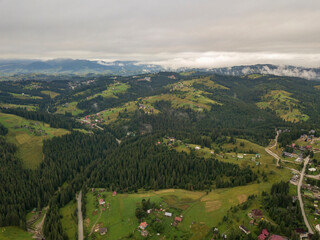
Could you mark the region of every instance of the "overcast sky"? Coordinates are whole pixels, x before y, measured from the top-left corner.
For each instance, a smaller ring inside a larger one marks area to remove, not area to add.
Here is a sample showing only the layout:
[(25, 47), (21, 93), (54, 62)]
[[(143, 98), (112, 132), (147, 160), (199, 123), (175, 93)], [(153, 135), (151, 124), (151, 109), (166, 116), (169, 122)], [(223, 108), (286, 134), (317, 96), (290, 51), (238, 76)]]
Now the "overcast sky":
[(0, 58), (34, 58), (38, 59), (65, 58), (119, 60), (135, 60), (160, 63), (169, 66), (197, 66), (210, 67), (260, 63), (289, 64), (316, 67), (320, 67), (320, 0), (314, 0), (204, 0), (0, 0)]

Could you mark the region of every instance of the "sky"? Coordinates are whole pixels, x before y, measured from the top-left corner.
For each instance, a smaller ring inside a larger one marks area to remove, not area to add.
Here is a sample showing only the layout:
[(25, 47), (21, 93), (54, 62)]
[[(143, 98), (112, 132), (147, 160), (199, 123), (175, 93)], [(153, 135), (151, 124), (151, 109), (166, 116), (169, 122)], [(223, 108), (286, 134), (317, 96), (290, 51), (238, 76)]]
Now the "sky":
[(0, 0), (0, 59), (46, 59), (61, 58), (115, 60), (135, 60), (150, 63), (155, 63), (170, 67), (216, 67), (265, 63), (311, 67), (320, 67), (320, 0), (278, 0), (274, 1), (264, 0), (150, 0)]

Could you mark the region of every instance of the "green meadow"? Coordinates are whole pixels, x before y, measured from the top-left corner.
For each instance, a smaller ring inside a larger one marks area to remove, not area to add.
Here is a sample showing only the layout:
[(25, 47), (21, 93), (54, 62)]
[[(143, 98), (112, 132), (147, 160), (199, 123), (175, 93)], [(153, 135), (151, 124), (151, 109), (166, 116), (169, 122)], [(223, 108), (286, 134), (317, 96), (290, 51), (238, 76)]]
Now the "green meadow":
[(118, 98), (117, 95), (117, 94), (121, 94), (126, 92), (130, 87), (128, 84), (124, 83), (115, 83), (110, 85), (109, 85), (106, 90), (105, 90), (100, 93), (94, 94), (94, 95), (89, 97), (88, 100), (95, 98), (99, 96), (101, 96), (105, 98)]
[(275, 111), (276, 115), (277, 115), (283, 119), (283, 120), (291, 122), (297, 122), (306, 121), (310, 118), (309, 117), (308, 115), (302, 113), (300, 108), (299, 107), (299, 102), (297, 99), (293, 98), (291, 93), (281, 90), (272, 90), (267, 94), (262, 97), (262, 101), (257, 103), (257, 106), (262, 109), (264, 109), (268, 108), (274, 111)]
[(0, 239), (3, 240), (32, 240), (32, 233), (25, 231), (18, 227), (1, 227), (0, 230)]

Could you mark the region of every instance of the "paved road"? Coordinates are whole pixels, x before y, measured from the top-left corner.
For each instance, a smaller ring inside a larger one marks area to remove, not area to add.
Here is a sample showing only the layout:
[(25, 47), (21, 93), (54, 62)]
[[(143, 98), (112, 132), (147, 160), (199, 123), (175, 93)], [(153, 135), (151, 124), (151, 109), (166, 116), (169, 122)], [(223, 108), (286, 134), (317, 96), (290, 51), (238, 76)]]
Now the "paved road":
[(276, 165), (279, 166), (280, 157), (276, 154), (269, 149), (271, 149), (277, 146), (277, 143), (279, 135), (279, 131), (277, 131), (277, 134), (275, 138), (275, 142), (273, 146), (265, 148), (265, 150), (268, 154), (272, 156), (277, 160)]
[(83, 219), (81, 207), (82, 192), (80, 191), (79, 195), (77, 195), (78, 209), (78, 240), (83, 240)]
[(300, 204), (301, 210), (304, 220), (306, 227), (307, 225), (308, 231), (308, 232), (313, 234), (313, 231), (309, 223), (305, 213), (304, 206), (302, 199), (301, 192), (301, 188), (303, 181), (304, 176), (306, 167), (309, 162), (309, 156), (304, 159), (304, 166), (301, 172), (299, 181), (298, 186), (298, 197)]

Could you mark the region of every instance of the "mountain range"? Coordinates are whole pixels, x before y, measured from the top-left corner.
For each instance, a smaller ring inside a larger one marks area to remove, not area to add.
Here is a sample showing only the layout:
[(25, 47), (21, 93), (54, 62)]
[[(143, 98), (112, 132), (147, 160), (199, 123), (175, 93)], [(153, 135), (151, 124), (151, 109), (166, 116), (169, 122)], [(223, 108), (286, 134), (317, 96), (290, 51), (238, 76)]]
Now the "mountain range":
[(310, 68), (291, 66), (280, 66), (268, 64), (247, 65), (239, 66), (216, 68), (189, 68), (187, 67), (175, 69), (165, 68), (160, 65), (152, 64), (148, 64), (136, 61), (116, 61), (110, 62), (98, 60), (61, 59), (54, 59), (52, 60), (0, 60), (0, 75), (9, 76), (7, 75), (36, 73), (49, 74), (87, 74), (91, 73), (96, 74), (106, 74), (126, 76), (147, 73), (152, 73), (167, 70), (180, 72), (185, 71), (194, 71), (214, 73), (224, 75), (239, 76), (253, 74), (269, 74), (283, 76), (298, 77), (310, 80), (320, 80), (320, 68)]

